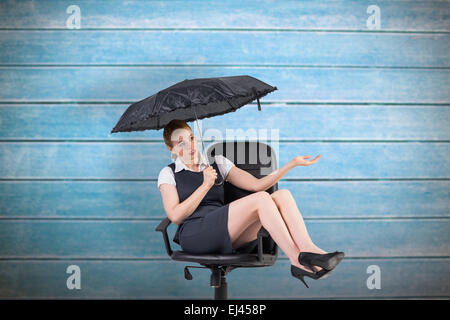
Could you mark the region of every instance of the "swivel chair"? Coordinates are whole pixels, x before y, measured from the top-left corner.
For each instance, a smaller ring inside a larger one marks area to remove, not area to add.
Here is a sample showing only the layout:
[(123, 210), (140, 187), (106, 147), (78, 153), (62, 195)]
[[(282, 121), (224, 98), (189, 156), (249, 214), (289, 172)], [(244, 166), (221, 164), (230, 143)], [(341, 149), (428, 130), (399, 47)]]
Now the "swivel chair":
[[(237, 249), (235, 254), (193, 254), (183, 251), (172, 251), (170, 244), (167, 229), (171, 222), (168, 218), (164, 218), (154, 231), (162, 232), (166, 252), (171, 259), (177, 261), (195, 262), (203, 266), (185, 266), (184, 271), (185, 279), (190, 280), (193, 278), (188, 268), (207, 268), (211, 270), (210, 284), (214, 289), (214, 298), (217, 300), (224, 300), (228, 298), (228, 289), (226, 279), (226, 275), (234, 269), (239, 268), (247, 268), (272, 266), (276, 261), (278, 254), (278, 247), (269, 234), (262, 226), (257, 235), (257, 239)], [(265, 143), (254, 141), (233, 141), (229, 142), (217, 142), (208, 149), (207, 154), (212, 163), (212, 158), (216, 155), (223, 155), (235, 164), (239, 168), (248, 172), (258, 178), (264, 176), (277, 169), (277, 164), (275, 153), (271, 147)], [(235, 187), (230, 183), (224, 180), (225, 203), (229, 203), (252, 193), (252, 192)], [(266, 190), (268, 193), (272, 193), (278, 189), (278, 183)], [(222, 178), (219, 173), (220, 180), (220, 182)]]

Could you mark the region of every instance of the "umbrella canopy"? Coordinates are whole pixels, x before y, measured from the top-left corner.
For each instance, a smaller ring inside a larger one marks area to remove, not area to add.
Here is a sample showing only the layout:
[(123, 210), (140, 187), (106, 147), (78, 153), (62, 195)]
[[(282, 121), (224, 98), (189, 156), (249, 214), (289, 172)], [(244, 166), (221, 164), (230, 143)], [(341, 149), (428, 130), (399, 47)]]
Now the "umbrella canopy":
[(253, 77), (246, 75), (236, 76), (185, 80), (163, 90), (147, 98), (130, 105), (121, 117), (111, 133), (121, 132), (140, 131), (151, 129), (157, 130), (161, 129), (171, 121), (175, 119), (189, 121), (211, 117), (235, 111), (239, 108), (257, 99), (258, 103), (258, 110), (262, 110), (258, 99), (277, 89)]
[[(258, 110), (261, 111), (260, 98), (277, 89), (253, 77), (246, 75), (236, 76), (185, 80), (163, 90), (147, 98), (130, 105), (110, 133), (121, 132), (140, 131), (152, 129), (158, 130), (164, 128), (171, 120), (197, 121), (197, 126), (202, 144), (203, 153), (205, 154), (204, 144), (197, 120), (233, 112), (256, 99), (258, 103)], [(223, 180), (215, 185), (223, 185)], [(209, 166), (209, 158), (205, 156)]]

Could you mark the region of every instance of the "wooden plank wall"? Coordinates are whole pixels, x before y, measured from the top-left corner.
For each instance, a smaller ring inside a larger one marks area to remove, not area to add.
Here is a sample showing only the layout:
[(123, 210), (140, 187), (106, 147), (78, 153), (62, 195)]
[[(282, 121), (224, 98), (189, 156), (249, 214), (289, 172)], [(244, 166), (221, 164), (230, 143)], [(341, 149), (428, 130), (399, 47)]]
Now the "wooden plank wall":
[[(320, 281), (309, 280), (310, 290), (289, 274), (289, 261), (283, 253), (271, 268), (233, 270), (228, 277), (230, 298), (450, 298), (449, 178), (450, 160), (449, 1), (377, 1), (379, 29), (370, 27), (372, 1), (79, 1), (80, 29), (68, 28), (73, 14), (70, 1), (1, 1), (0, 11), (0, 298), (177, 298), (212, 298), (208, 270), (193, 269), (194, 281), (186, 281), (183, 276), (184, 263), (170, 261), (164, 251), (162, 237), (153, 229), (165, 215), (156, 182), (159, 170), (172, 161), (162, 139), (162, 130), (110, 135), (110, 131), (128, 105), (186, 78), (252, 75), (280, 89), (262, 99), (261, 113), (254, 102), (234, 113), (201, 121), (202, 130), (214, 129), (225, 137), (226, 129), (278, 131), (276, 138), (269, 136), (269, 142), (277, 145), (279, 167), (297, 155), (323, 156), (315, 166), (293, 168), (278, 185), (292, 191), (314, 242), (326, 251), (342, 250), (348, 255), (330, 278)], [(66, 283), (69, 265), (79, 265), (81, 272), (81, 289), (68, 289)], [(372, 265), (380, 267), (381, 289), (369, 289), (367, 283)], [(206, 146), (215, 140), (206, 134)]]

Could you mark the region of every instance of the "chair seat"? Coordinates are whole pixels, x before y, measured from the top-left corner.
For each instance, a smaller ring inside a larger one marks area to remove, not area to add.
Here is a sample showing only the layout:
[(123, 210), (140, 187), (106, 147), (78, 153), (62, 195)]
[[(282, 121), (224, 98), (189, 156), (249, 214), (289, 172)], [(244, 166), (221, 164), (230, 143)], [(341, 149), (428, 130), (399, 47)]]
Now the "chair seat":
[(186, 261), (198, 263), (204, 265), (227, 265), (244, 267), (248, 266), (249, 267), (266, 266), (273, 265), (275, 259), (272, 255), (266, 254), (263, 255), (263, 260), (261, 263), (258, 259), (258, 255), (251, 253), (224, 254), (202, 254), (198, 255), (189, 253), (184, 251), (173, 251), (171, 258), (177, 261)]

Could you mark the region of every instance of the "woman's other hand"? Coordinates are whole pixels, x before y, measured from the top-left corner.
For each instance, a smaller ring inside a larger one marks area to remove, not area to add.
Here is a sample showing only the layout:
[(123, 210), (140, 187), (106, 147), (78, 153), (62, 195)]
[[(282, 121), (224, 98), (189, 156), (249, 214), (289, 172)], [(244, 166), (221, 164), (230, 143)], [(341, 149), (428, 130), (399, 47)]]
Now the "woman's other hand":
[(214, 185), (215, 181), (217, 178), (217, 173), (215, 169), (211, 166), (207, 166), (203, 171), (203, 175), (204, 179), (203, 180), (203, 184), (210, 188)]
[(314, 159), (310, 160), (307, 160), (305, 159), (310, 158), (310, 155), (306, 155), (308, 156), (299, 156), (295, 157), (292, 161), (293, 162), (295, 166), (308, 166), (316, 163), (321, 156), (321, 155), (316, 156)]

